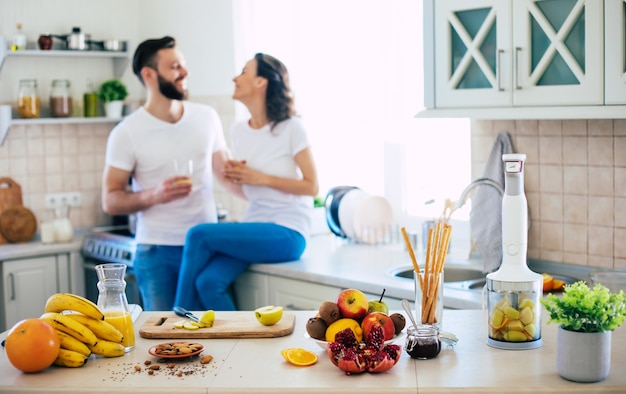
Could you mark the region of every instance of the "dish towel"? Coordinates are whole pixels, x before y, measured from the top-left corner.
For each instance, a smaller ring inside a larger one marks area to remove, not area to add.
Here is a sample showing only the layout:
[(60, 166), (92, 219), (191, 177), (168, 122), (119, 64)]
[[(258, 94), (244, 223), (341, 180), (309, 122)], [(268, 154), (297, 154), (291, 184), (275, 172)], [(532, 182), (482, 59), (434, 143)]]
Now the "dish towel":
[[(496, 188), (488, 185), (477, 187), (472, 198), (472, 208), (470, 214), (470, 225), (472, 237), (476, 249), (480, 254), (483, 260), (483, 273), (492, 272), (499, 268), (502, 258), (502, 196)], [(482, 173), (482, 178), (488, 178), (498, 183), (504, 191), (505, 182), (504, 165), (502, 159), (503, 154), (514, 153), (512, 142), (508, 133), (501, 132), (496, 139)]]

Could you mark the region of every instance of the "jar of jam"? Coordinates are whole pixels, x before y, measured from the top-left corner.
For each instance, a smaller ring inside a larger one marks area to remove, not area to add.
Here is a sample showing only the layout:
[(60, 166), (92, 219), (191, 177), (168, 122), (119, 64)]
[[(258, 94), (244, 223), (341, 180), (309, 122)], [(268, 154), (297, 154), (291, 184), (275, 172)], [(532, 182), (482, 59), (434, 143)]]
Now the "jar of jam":
[(72, 99), (69, 91), (70, 83), (68, 80), (53, 80), (50, 101), (51, 113), (52, 117), (69, 117), (72, 112)]
[(25, 79), (19, 81), (18, 99), (17, 104), (18, 115), (22, 118), (40, 118), (40, 101), (37, 90), (37, 81), (34, 79)]
[(441, 349), (441, 342), (439, 336), (439, 331), (437, 327), (430, 325), (423, 325), (416, 327), (412, 326), (407, 329), (407, 335), (405, 343), (405, 349), (410, 356), (415, 359), (431, 359), (437, 357)]

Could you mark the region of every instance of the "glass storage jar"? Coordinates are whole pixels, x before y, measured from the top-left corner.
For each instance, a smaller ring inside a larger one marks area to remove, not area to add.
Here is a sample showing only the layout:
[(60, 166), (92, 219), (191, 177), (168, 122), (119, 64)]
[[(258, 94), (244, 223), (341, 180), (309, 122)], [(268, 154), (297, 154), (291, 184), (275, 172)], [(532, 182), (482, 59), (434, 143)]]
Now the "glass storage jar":
[(72, 99), (69, 91), (70, 83), (68, 80), (53, 80), (50, 99), (51, 117), (70, 117), (72, 110)]
[(22, 118), (36, 118), (40, 117), (40, 101), (37, 90), (37, 81), (34, 79), (24, 79), (19, 81), (18, 101), (17, 103), (18, 115)]
[(405, 343), (405, 350), (412, 358), (419, 359), (431, 359), (437, 357), (441, 349), (441, 341), (439, 337), (439, 331), (436, 326), (428, 325), (421, 325), (417, 327), (412, 326), (407, 329), (407, 335)]

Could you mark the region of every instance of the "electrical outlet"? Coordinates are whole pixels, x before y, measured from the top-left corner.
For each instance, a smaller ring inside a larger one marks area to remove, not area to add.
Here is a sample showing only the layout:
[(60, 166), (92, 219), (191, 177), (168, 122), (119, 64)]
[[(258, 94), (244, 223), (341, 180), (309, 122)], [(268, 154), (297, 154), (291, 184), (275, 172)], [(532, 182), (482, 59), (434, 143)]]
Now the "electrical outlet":
[(82, 197), (81, 193), (77, 192), (72, 192), (68, 193), (54, 193), (45, 195), (45, 204), (46, 208), (52, 209), (57, 208), (64, 206), (77, 207), (81, 206), (82, 202)]

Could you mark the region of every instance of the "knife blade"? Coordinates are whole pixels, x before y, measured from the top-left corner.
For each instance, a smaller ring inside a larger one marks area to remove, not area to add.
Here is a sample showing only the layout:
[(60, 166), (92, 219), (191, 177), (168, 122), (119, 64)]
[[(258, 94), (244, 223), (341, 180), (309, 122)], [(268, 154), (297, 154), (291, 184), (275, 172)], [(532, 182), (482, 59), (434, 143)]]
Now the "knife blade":
[(199, 322), (199, 318), (194, 315), (190, 312), (184, 308), (179, 306), (174, 306), (173, 310), (176, 314), (180, 316), (189, 318), (194, 321)]

